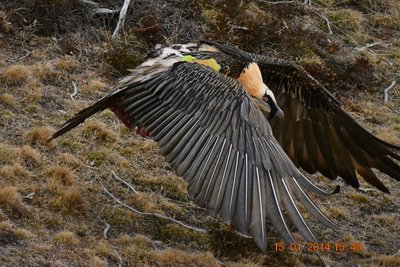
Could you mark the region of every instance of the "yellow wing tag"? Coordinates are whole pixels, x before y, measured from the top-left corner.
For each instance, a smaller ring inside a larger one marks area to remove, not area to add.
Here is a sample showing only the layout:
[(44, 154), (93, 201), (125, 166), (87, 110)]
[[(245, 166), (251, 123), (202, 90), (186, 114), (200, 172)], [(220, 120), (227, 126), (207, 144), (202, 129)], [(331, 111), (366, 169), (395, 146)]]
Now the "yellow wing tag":
[(181, 61), (188, 62), (192, 62), (197, 63), (202, 65), (207, 66), (218, 72), (220, 71), (221, 67), (214, 58), (203, 60), (198, 60), (194, 57), (190, 55), (187, 55), (183, 57)]

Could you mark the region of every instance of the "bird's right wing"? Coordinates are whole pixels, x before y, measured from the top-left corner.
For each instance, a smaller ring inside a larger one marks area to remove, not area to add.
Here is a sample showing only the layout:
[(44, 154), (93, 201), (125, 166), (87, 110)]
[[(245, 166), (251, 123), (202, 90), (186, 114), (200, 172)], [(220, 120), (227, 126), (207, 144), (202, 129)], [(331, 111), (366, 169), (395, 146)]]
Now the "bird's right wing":
[(266, 218), (268, 217), (276, 230), (285, 242), (293, 242), (294, 239), (287, 223), (287, 216), (308, 241), (317, 240), (299, 210), (296, 199), (301, 201), (308, 211), (328, 227), (335, 226), (313, 203), (303, 190), (305, 188), (320, 194), (328, 194), (318, 188), (299, 172), (272, 135), (271, 129), (263, 114), (237, 81), (198, 64), (181, 63), (175, 65), (171, 70), (163, 72), (143, 82), (125, 82), (123, 86), (80, 113), (66, 123), (54, 136), (72, 128), (84, 120), (88, 115), (110, 106), (121, 116), (133, 123), (137, 122), (147, 130), (159, 145), (161, 153), (166, 157), (175, 171), (186, 179), (190, 196), (201, 206), (205, 207), (210, 213), (220, 216), (225, 222), (234, 224), (239, 231), (247, 235), (251, 235), (261, 249), (266, 250)]

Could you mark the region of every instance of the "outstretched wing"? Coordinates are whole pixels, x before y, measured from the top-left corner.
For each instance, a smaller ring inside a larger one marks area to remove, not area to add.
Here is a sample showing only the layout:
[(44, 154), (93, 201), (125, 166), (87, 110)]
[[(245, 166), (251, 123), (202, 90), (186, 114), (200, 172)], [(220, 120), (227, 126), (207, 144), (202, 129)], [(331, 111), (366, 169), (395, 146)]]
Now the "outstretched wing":
[(274, 93), (279, 105), (286, 115), (283, 120), (274, 119), (270, 122), (275, 137), (295, 164), (310, 173), (320, 172), (325, 176), (331, 179), (335, 179), (339, 176), (352, 186), (359, 188), (356, 172), (360, 175), (370, 184), (385, 192), (390, 192), (373, 172), (371, 168), (375, 168), (389, 175), (395, 179), (400, 181), (400, 166), (395, 163), (393, 159), (400, 160), (400, 147), (386, 143), (370, 133), (360, 125), (342, 109), (339, 102), (317, 81), (302, 68), (295, 63), (266, 57), (258, 55), (253, 55), (261, 70), (264, 81)]
[(89, 116), (110, 106), (117, 111), (118, 116), (127, 119), (132, 125), (138, 122), (149, 131), (174, 170), (188, 181), (189, 195), (200, 205), (208, 209), (211, 214), (220, 216), (225, 222), (234, 224), (239, 231), (254, 238), (261, 249), (266, 250), (266, 218), (268, 217), (276, 230), (287, 243), (295, 241), (287, 223), (287, 216), (307, 240), (316, 241), (315, 237), (299, 211), (296, 200), (300, 200), (310, 213), (327, 226), (331, 227), (335, 225), (322, 214), (305, 193), (303, 188), (322, 194), (328, 194), (318, 188), (299, 172), (277, 142), (265, 117), (237, 81), (198, 64), (178, 63), (170, 70), (158, 74), (142, 82), (125, 82), (123, 86), (90, 107), (82, 111), (66, 123), (54, 136), (59, 136), (82, 122)]

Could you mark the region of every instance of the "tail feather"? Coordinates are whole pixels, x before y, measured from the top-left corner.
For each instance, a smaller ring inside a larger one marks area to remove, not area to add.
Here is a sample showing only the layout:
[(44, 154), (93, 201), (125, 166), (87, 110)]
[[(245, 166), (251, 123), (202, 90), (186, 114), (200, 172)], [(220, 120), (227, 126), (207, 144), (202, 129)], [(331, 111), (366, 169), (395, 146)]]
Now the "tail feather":
[(119, 97), (119, 94), (118, 94), (113, 93), (106, 96), (99, 101), (89, 107), (84, 109), (78, 113), (72, 118), (65, 122), (57, 132), (55, 132), (49, 140), (50, 141), (60, 136), (74, 128), (83, 122), (88, 118), (95, 114), (104, 110), (110, 107), (111, 107), (112, 102)]

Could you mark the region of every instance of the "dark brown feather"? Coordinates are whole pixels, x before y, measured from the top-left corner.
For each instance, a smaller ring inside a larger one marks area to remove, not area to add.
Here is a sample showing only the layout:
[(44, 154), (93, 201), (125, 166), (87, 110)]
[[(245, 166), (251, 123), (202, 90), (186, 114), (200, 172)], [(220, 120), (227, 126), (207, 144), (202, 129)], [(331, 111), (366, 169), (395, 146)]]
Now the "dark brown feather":
[(335, 179), (339, 176), (352, 186), (359, 188), (356, 172), (372, 185), (385, 192), (390, 192), (371, 171), (373, 167), (397, 180), (400, 180), (400, 166), (392, 159), (400, 159), (400, 147), (384, 142), (371, 134), (361, 126), (342, 109), (339, 102), (317, 81), (302, 68), (293, 62), (270, 58), (258, 55), (253, 55), (254, 60), (258, 63), (262, 73), (264, 81), (277, 97), (278, 104), (285, 114), (284, 120), (274, 119), (270, 122), (275, 136), (294, 163), (308, 172), (313, 173), (319, 171), (325, 176), (331, 179)]

